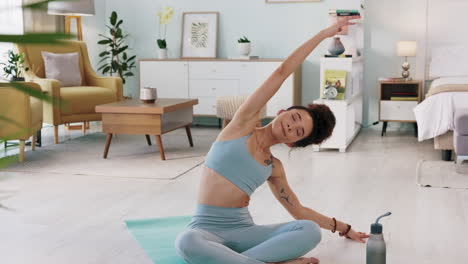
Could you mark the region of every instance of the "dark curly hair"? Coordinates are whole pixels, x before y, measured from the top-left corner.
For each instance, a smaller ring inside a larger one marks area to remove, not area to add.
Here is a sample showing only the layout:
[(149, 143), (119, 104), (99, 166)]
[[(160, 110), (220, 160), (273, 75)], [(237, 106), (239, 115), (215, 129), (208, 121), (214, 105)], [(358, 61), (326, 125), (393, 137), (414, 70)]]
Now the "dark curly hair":
[(294, 143), (294, 147), (305, 147), (311, 144), (319, 144), (331, 136), (336, 123), (335, 117), (333, 113), (327, 105), (321, 104), (310, 104), (306, 107), (302, 106), (293, 106), (288, 108), (287, 110), (296, 109), (304, 110), (308, 112), (311, 117), (313, 121), (313, 129), (311, 133), (305, 138)]

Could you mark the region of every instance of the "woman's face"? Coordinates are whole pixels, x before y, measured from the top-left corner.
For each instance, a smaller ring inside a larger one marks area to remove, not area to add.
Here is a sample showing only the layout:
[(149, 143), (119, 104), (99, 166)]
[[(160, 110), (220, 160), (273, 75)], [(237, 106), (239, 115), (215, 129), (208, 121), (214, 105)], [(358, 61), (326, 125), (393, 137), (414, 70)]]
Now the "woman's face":
[(308, 136), (312, 132), (313, 128), (313, 122), (312, 118), (306, 110), (300, 109), (292, 109), (287, 111), (283, 111), (273, 120), (272, 125), (272, 130), (274, 137), (278, 140), (283, 143), (293, 143), (298, 141)]

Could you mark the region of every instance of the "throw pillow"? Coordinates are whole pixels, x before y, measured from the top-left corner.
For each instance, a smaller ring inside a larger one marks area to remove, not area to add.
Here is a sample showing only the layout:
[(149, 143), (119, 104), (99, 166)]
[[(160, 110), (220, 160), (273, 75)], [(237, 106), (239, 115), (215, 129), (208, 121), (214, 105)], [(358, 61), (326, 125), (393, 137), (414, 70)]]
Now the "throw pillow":
[(79, 66), (79, 52), (69, 53), (53, 53), (41, 51), (44, 62), (45, 70), (45, 77), (48, 79), (55, 79), (61, 82), (62, 87), (75, 86), (81, 86), (82, 77)]

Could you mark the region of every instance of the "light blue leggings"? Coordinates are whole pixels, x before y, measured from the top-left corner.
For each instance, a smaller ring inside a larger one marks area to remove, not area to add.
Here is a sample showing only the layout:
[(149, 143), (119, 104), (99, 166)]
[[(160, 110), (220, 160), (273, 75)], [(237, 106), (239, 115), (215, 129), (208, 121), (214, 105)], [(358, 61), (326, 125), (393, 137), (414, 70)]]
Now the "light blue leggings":
[(185, 261), (191, 264), (259, 264), (270, 262), (280, 262), (299, 258), (314, 248), (321, 241), (321, 234), (320, 227), (315, 222), (307, 220), (298, 220), (286, 223), (267, 225), (255, 225), (247, 207), (239, 208), (226, 208), (199, 204), (192, 220), (187, 229), (177, 237), (175, 244), (177, 252)]

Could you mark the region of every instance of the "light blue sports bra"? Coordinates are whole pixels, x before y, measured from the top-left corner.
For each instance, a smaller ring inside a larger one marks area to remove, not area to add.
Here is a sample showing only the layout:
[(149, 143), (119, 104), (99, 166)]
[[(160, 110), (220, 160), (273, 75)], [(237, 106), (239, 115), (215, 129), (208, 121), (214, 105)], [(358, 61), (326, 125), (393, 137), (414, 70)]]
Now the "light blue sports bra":
[(215, 141), (212, 146), (205, 159), (205, 165), (219, 174), (238, 187), (248, 195), (250, 195), (271, 176), (272, 170), (271, 164), (266, 166), (259, 164), (248, 151), (246, 144), (247, 138), (251, 135), (245, 135), (247, 136), (227, 141)]

